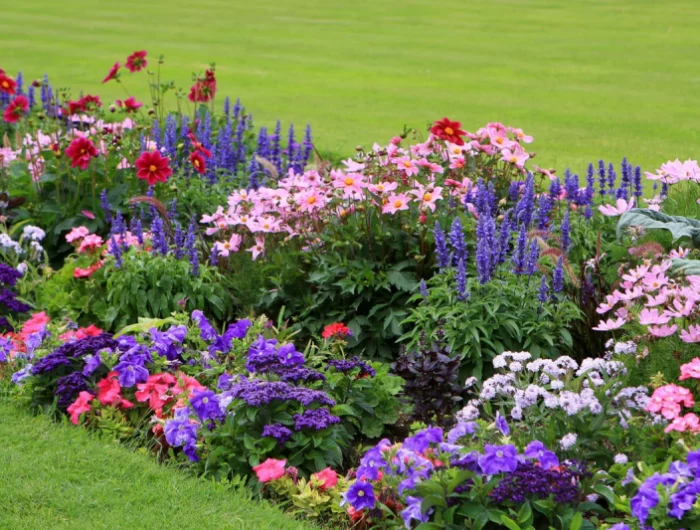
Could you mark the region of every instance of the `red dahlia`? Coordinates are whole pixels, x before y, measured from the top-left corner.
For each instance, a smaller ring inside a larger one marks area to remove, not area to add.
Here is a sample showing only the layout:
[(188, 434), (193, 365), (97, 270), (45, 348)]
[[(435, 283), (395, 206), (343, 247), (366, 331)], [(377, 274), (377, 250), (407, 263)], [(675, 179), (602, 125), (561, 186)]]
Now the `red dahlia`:
[(6, 75), (4, 72), (0, 73), (0, 92), (11, 95), (14, 95), (16, 92), (17, 84), (14, 79)]
[(199, 151), (195, 151), (190, 154), (189, 158), (192, 165), (195, 170), (200, 174), (204, 174), (206, 170), (206, 161), (202, 155)]
[(92, 158), (98, 156), (99, 152), (91, 140), (83, 137), (79, 137), (74, 139), (66, 150), (65, 153), (67, 157), (71, 158), (71, 167), (78, 167), (83, 170), (87, 168)]
[(132, 113), (130, 112), (135, 111), (143, 105), (141, 102), (137, 102), (134, 97), (130, 97), (123, 101), (120, 100), (116, 100), (117, 105), (121, 108), (124, 108), (127, 113)]
[(140, 71), (146, 67), (148, 63), (146, 59), (147, 53), (144, 49), (141, 51), (136, 51), (128, 57), (124, 66), (132, 73)]
[(194, 134), (190, 133), (189, 132), (188, 136), (195, 150), (200, 153), (206, 158), (210, 158), (213, 156), (211, 151), (204, 147), (196, 138)]
[(103, 79), (102, 84), (106, 83), (112, 80), (117, 78), (118, 72), (121, 66), (120, 62), (116, 62), (111, 68), (109, 72), (105, 78)]
[(435, 122), (429, 131), (440, 139), (448, 141), (457, 145), (464, 145), (464, 141), (461, 137), (466, 135), (466, 131), (462, 130), (460, 122), (452, 121), (446, 117), (441, 120)]
[(154, 185), (158, 182), (166, 182), (173, 172), (169, 166), (169, 159), (162, 156), (159, 151), (146, 152), (141, 154), (135, 162), (137, 170), (137, 177), (147, 181), (150, 186)]
[(191, 87), (188, 99), (192, 102), (200, 102), (205, 103), (210, 101), (215, 97), (217, 86), (214, 71), (210, 69), (205, 72), (204, 78), (199, 78), (196, 83), (196, 84)]
[(29, 100), (24, 96), (20, 95), (15, 97), (5, 110), (3, 117), (5, 122), (12, 123), (16, 123), (29, 109)]

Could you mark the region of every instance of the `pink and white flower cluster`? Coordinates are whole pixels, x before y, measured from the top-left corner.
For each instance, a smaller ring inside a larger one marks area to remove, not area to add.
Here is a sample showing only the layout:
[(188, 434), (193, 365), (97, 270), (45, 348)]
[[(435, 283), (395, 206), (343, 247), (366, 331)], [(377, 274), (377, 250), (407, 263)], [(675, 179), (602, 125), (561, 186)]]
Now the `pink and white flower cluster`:
[[(693, 412), (687, 412), (683, 415), (683, 407), (692, 408), (696, 403), (690, 390), (675, 384), (667, 384), (656, 389), (653, 393), (646, 408), (647, 411), (658, 417), (662, 417), (671, 422), (665, 427), (666, 432), (676, 431), (681, 433), (688, 432), (695, 434), (700, 433), (700, 417)], [(681, 366), (681, 374), (678, 380), (700, 379), (700, 358), (695, 358), (690, 362)]]
[(700, 167), (697, 161), (688, 159), (682, 163), (678, 158), (674, 161), (669, 161), (662, 165), (655, 173), (648, 172), (644, 173), (649, 180), (658, 180), (663, 183), (671, 185), (684, 181), (691, 181), (700, 183)]
[[(700, 276), (691, 275), (672, 278), (667, 274), (671, 266), (671, 259), (647, 260), (622, 274), (622, 281), (617, 289), (611, 294), (606, 296), (606, 300), (597, 307), (597, 313), (601, 315), (613, 314), (598, 324), (594, 329), (600, 331), (608, 331), (618, 329), (630, 322), (635, 322), (645, 327), (648, 333), (655, 338), (661, 338), (673, 335), (679, 331), (681, 339), (688, 343), (700, 343), (700, 325), (694, 324), (700, 312)], [(684, 249), (680, 249), (673, 255), (681, 255)]]
[(532, 142), (532, 138), (520, 130), (492, 122), (475, 133), (466, 133), (470, 140), (461, 146), (441, 140), (431, 134), (427, 141), (403, 147), (401, 137), (396, 137), (386, 146), (374, 145), (371, 151), (345, 161), (343, 169), (335, 169), (323, 175), (313, 169), (300, 174), (291, 171), (274, 186), (263, 186), (256, 189), (237, 189), (229, 196), (227, 207), (219, 206), (213, 214), (202, 216), (201, 223), (207, 225), (206, 234), (221, 237), (213, 245), (218, 257), (225, 258), (245, 247), (256, 259), (265, 252), (266, 241), (275, 236), (283, 241), (300, 236), (306, 245), (312, 247), (318, 244), (316, 237), (328, 223), (340, 222), (348, 216), (368, 212), (379, 217), (396, 215), (405, 212), (417, 215), (420, 223), (426, 223), (429, 215), (435, 213), (440, 204), (452, 197), (460, 202), (475, 184), (468, 176), (469, 168), (468, 159), (495, 159), (496, 164), (479, 163), (480, 167), (491, 167), (493, 172), (522, 174), (529, 155), (520, 144)]

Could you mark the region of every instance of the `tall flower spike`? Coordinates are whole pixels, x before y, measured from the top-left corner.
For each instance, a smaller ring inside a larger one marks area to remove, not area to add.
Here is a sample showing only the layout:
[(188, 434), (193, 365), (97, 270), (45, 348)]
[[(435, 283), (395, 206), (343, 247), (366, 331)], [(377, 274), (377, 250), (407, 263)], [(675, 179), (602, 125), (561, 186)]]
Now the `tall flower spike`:
[(199, 277), (199, 254), (196, 245), (196, 219), (193, 217), (188, 228), (188, 231), (185, 243), (190, 261), (192, 273), (195, 277)]
[(421, 279), (420, 283), (419, 284), (419, 290), (423, 299), (427, 300), (429, 296), (429, 292), (426, 284), (424, 279)]
[(547, 283), (546, 277), (544, 274), (541, 279), (540, 290), (539, 288), (538, 299), (543, 304), (549, 300), (549, 289)]
[(571, 245), (570, 226), (570, 210), (567, 210), (561, 224), (561, 246), (562, 250), (567, 254), (570, 249)]
[(535, 194), (534, 177), (530, 172), (525, 183), (523, 195), (516, 208), (516, 218), (518, 222), (524, 224), (525, 226), (529, 226), (531, 221), (535, 203)]
[(106, 189), (103, 189), (100, 195), (100, 206), (104, 213), (106, 223), (111, 224), (112, 220), (111, 211), (111, 207), (109, 203)]
[(437, 261), (439, 269), (444, 269), (448, 267), (450, 263), (449, 251), (447, 245), (444, 233), (438, 221), (436, 221), (434, 231)]
[(564, 286), (564, 278), (563, 261), (563, 257), (560, 257), (554, 270), (553, 275), (553, 292), (557, 293), (562, 291)]
[(616, 180), (617, 176), (615, 170), (614, 165), (611, 161), (608, 166), (608, 188), (610, 189), (610, 193), (614, 193), (613, 192), (616, 182)]
[(528, 253), (526, 260), (526, 274), (531, 276), (535, 274), (537, 271), (538, 262), (539, 258), (539, 245), (534, 237), (530, 242), (529, 246)]
[(110, 236), (109, 251), (114, 257), (115, 259), (115, 264), (117, 268), (121, 267), (123, 263), (122, 256), (122, 251), (119, 244), (116, 239), (114, 235)]
[(456, 216), (451, 226), (450, 235), (450, 242), (453, 250), (452, 257), (452, 264), (455, 265), (461, 260), (466, 262), (468, 255), (463, 227), (459, 217)]
[(174, 245), (174, 254), (177, 259), (181, 259), (184, 255), (185, 251), (184, 245), (185, 239), (181, 224), (179, 222), (175, 222)]
[(468, 298), (468, 294), (466, 286), (466, 266), (464, 260), (460, 259), (457, 265), (456, 278), (458, 298), (460, 301), (464, 301)]
[(641, 166), (636, 166), (634, 170), (634, 197), (640, 198), (643, 194), (643, 188), (641, 174)]
[(600, 195), (605, 195), (606, 191), (606, 179), (605, 162), (601, 159), (598, 163), (598, 173), (600, 188)]
[(526, 270), (527, 240), (527, 234), (525, 225), (521, 225), (517, 241), (517, 244), (512, 257), (513, 267), (513, 272), (520, 275), (525, 274)]
[(300, 161), (303, 169), (308, 163), (313, 149), (312, 136), (311, 125), (307, 124), (305, 131), (304, 141), (303, 146), (303, 153), (302, 157)]

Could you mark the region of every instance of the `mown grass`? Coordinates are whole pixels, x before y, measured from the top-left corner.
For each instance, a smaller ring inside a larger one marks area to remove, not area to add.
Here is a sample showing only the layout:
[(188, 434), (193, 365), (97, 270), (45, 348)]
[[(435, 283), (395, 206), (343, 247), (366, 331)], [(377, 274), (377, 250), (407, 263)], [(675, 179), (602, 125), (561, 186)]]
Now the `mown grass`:
[(146, 455), (133, 452), (112, 442), (88, 434), (85, 430), (66, 425), (57, 425), (44, 415), (35, 416), (5, 401), (0, 401), (0, 527), (4, 530), (32, 530), (165, 529), (301, 530), (310, 528), (269, 505), (252, 500), (241, 492), (189, 476), (177, 469), (158, 465)]
[[(92, 92), (102, 89), (111, 98), (124, 96), (118, 85), (98, 86), (111, 64), (137, 48), (166, 56), (165, 77), (188, 87), (191, 71), (202, 71), (210, 61), (216, 61), (220, 92), (242, 97), (260, 124), (271, 124), (276, 118), (302, 126), (311, 121), (322, 150), (350, 154), (356, 145), (387, 140), (406, 123), (420, 128), (443, 114), (460, 120), (473, 130), (488, 121), (500, 121), (521, 127), (535, 136), (538, 164), (583, 171), (587, 163), (601, 157), (617, 162), (624, 156), (650, 170), (669, 158), (698, 156), (700, 136), (700, 76), (697, 69), (699, 1), (687, 0), (590, 0), (583, 2), (552, 0), (453, 0), (357, 1), (259, 0), (252, 2), (163, 0), (114, 2), (29, 0), (3, 10), (0, 19), (0, 67), (12, 72), (22, 69), (30, 79), (49, 72), (59, 85)], [(130, 78), (129, 87), (143, 97), (146, 91)]]

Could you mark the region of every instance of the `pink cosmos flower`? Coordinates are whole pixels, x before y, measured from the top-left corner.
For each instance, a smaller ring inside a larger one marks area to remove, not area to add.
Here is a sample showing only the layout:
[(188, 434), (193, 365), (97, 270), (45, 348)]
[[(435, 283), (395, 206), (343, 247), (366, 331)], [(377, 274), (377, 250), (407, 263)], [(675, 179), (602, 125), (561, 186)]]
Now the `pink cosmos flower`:
[(669, 258), (675, 259), (679, 259), (687, 257), (690, 251), (690, 249), (686, 249), (681, 246), (676, 250), (677, 249), (672, 249), (669, 253)]
[(599, 314), (604, 314), (608, 312), (613, 309), (615, 305), (621, 301), (620, 294), (622, 294), (618, 291), (614, 291), (611, 295), (606, 295), (606, 302), (601, 303), (595, 311)]
[(256, 474), (258, 479), (262, 483), (264, 483), (281, 478), (285, 472), (286, 460), (280, 460), (269, 458), (266, 461), (252, 468)]
[(398, 182), (380, 182), (376, 184), (370, 184), (368, 187), (371, 192), (380, 195), (394, 191), (398, 186)]
[(408, 156), (404, 156), (399, 158), (392, 158), (391, 162), (397, 165), (397, 167), (399, 170), (404, 172), (406, 176), (413, 176), (419, 174), (419, 168), (415, 162)]
[(436, 201), (443, 198), (441, 194), (443, 187), (428, 188), (418, 183), (417, 189), (408, 192), (416, 197), (416, 202), (420, 203), (422, 208), (427, 208), (434, 212), (436, 208)]
[[(695, 357), (690, 363), (683, 364), (680, 368), (681, 374), (678, 380), (695, 379), (700, 379), (700, 358)], [(700, 330), (700, 326), (696, 326), (699, 330)]]
[(65, 238), (68, 243), (72, 243), (83, 238), (89, 234), (89, 229), (84, 226), (75, 227), (67, 234)]
[(256, 261), (259, 256), (264, 254), (265, 250), (265, 240), (263, 235), (255, 235), (255, 245), (246, 250), (252, 253), (252, 261)]
[(463, 169), (466, 163), (465, 158), (462, 156), (458, 156), (451, 159), (449, 167), (451, 169)]
[(664, 325), (662, 326), (650, 326), (647, 328), (650, 334), (658, 338), (662, 338), (667, 337), (677, 332), (678, 326), (674, 324), (671, 326)]
[(512, 128), (510, 129), (513, 134), (514, 134), (518, 141), (525, 143), (532, 143), (533, 141), (533, 137), (529, 135), (525, 135), (522, 129), (516, 128)]
[(513, 164), (519, 168), (523, 168), (526, 162), (530, 157), (528, 153), (519, 145), (516, 144), (512, 149), (504, 149), (502, 152), (502, 160)]
[(327, 203), (327, 199), (321, 192), (319, 189), (309, 188), (293, 196), (299, 205), (299, 209), (303, 212), (308, 212), (310, 213), (323, 208)]
[(409, 204), (410, 198), (404, 193), (399, 194), (393, 194), (389, 196), (386, 203), (383, 207), (382, 212), (383, 213), (395, 214), (396, 212), (409, 209)]
[(346, 167), (346, 171), (353, 172), (360, 172), (365, 169), (365, 164), (360, 163), (356, 162), (351, 159), (346, 159), (348, 160), (343, 161), (343, 163)]
[(333, 181), (333, 186), (337, 189), (341, 189), (345, 198), (362, 198), (363, 194), (362, 189), (367, 186), (363, 181), (363, 176), (358, 173), (350, 173), (343, 176), (342, 174)]
[(228, 257), (231, 252), (238, 252), (242, 242), (242, 238), (239, 234), (233, 233), (229, 240), (224, 242), (216, 242), (214, 245), (218, 256), (223, 257)]
[(70, 416), (70, 420), (73, 424), (78, 425), (80, 421), (81, 414), (89, 412), (91, 408), (90, 402), (95, 398), (92, 394), (86, 391), (81, 391), (78, 396), (78, 398), (66, 409)]
[[(680, 336), (683, 341), (687, 343), (696, 343), (700, 342), (700, 325), (690, 325), (688, 330), (682, 330)], [(697, 360), (695, 358), (693, 362)], [(681, 369), (683, 369), (682, 365)], [(683, 379), (683, 377), (680, 378)], [(689, 365), (684, 365), (685, 366)]]
[(634, 199), (630, 199), (629, 202), (621, 198), (617, 200), (615, 206), (607, 204), (603, 205), (598, 208), (601, 213), (606, 216), (618, 216), (634, 208)]
[(660, 315), (658, 309), (652, 308), (654, 309), (643, 309), (639, 314), (639, 323), (644, 326), (653, 325), (661, 325), (666, 324), (670, 321), (670, 317), (662, 315)]
[(609, 319), (606, 321), (601, 321), (597, 327), (592, 328), (593, 330), (602, 331), (609, 331), (617, 329), (623, 326), (626, 322), (626, 320), (622, 318), (615, 319)]

